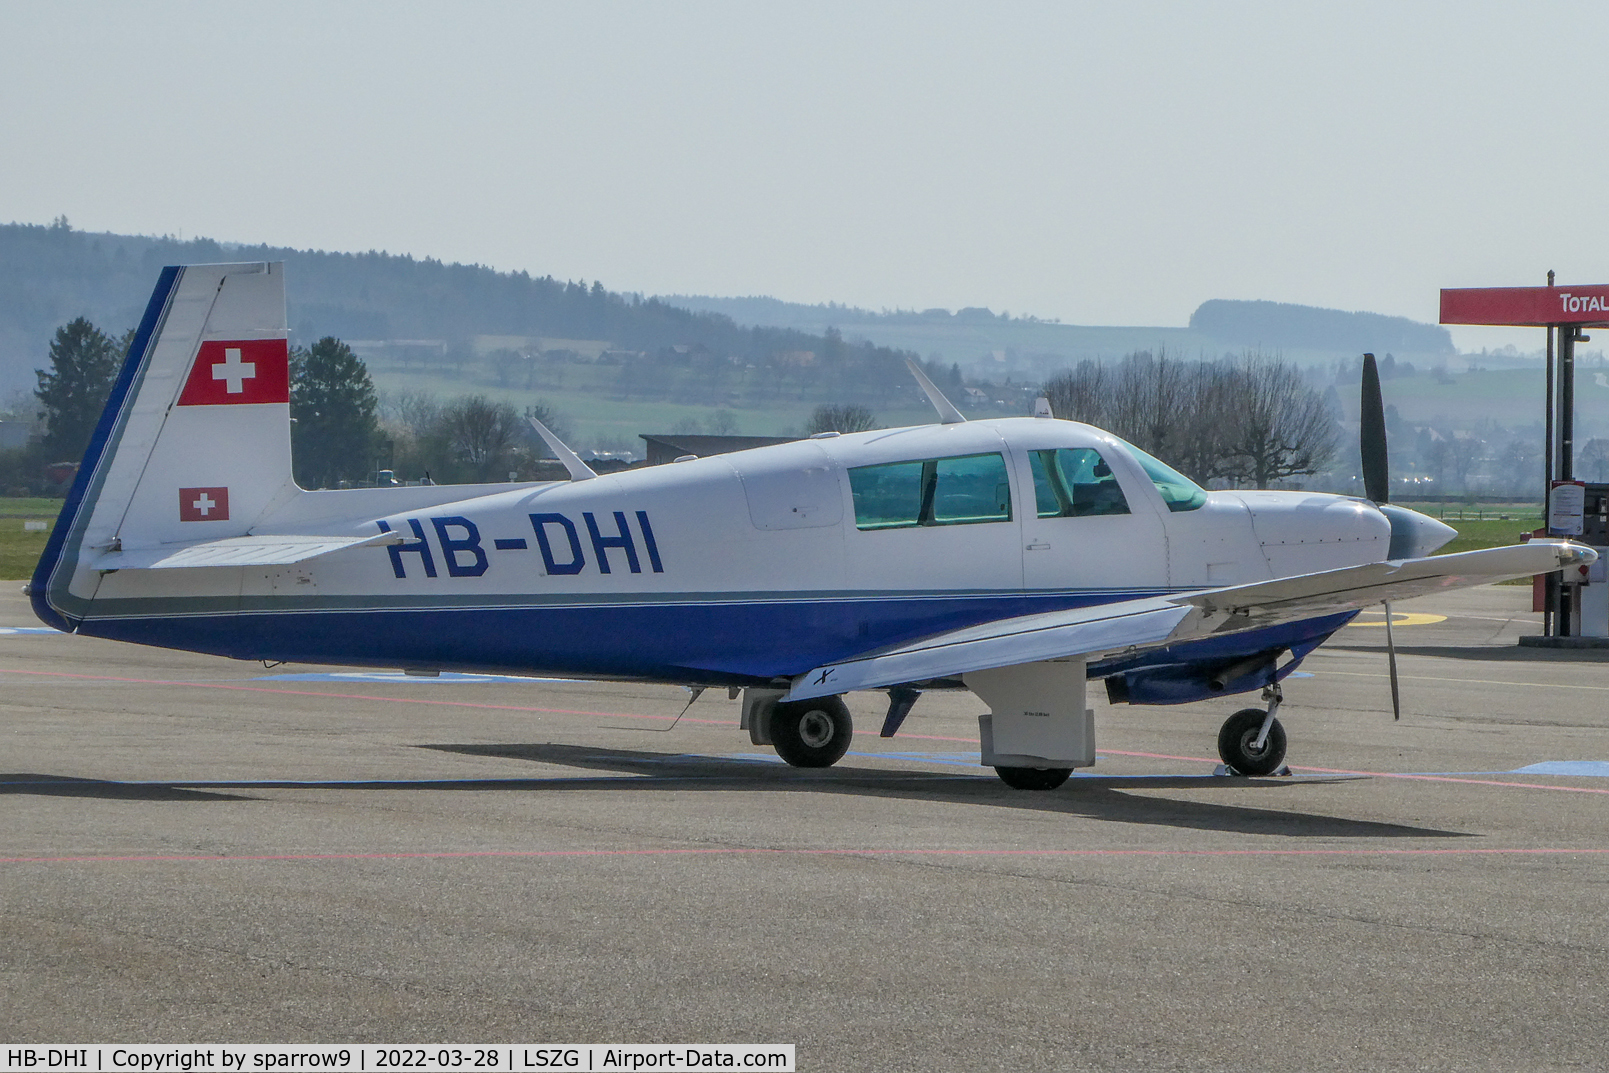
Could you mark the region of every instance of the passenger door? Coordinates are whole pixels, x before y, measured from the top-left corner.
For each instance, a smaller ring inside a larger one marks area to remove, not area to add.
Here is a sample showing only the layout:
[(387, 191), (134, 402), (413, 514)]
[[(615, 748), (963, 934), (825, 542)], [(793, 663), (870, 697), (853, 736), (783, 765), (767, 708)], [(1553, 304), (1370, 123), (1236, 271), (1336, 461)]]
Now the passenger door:
[(1100, 600), (1165, 590), (1169, 583), (1167, 538), (1157, 492), (1127, 456), (1095, 441), (1082, 446), (1030, 446), (1014, 451), (1023, 489), (1024, 588), (1033, 595), (1088, 593)]

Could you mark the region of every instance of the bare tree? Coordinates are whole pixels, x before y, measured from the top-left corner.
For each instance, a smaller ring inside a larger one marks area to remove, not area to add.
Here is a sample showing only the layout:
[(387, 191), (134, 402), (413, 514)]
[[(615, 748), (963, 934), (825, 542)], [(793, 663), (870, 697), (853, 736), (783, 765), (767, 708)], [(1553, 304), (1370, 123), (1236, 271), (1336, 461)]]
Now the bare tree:
[(723, 408), (712, 412), (706, 419), (705, 426), (711, 435), (735, 435), (739, 429), (735, 418), (729, 410)]
[(805, 436), (824, 432), (835, 431), (843, 433), (866, 431), (876, 427), (876, 418), (871, 410), (858, 404), (824, 404), (816, 407), (806, 426)]
[(377, 398), (377, 409), (383, 423), (416, 436), (424, 434), (438, 422), (442, 408), (437, 397), (426, 392), (406, 390), (398, 392), (379, 392)]
[(1058, 374), (1045, 382), (1042, 389), (1057, 417), (1086, 423), (1104, 428), (1113, 427), (1110, 401), (1112, 376), (1108, 368), (1097, 361), (1085, 360), (1072, 370)]
[(1459, 482), (1461, 490), (1468, 491), (1469, 474), (1484, 453), (1484, 442), (1477, 434), (1472, 433), (1454, 433), (1453, 437), (1447, 441), (1447, 459)]
[(524, 422), (510, 404), (493, 402), (484, 395), (471, 395), (458, 399), (442, 409), (439, 426), (453, 455), (472, 470), (477, 481), (488, 481), (505, 471), (512, 450), (522, 442)]
[(1083, 421), (1102, 427), (1167, 461), (1201, 483), (1219, 479), (1264, 486), (1277, 480), (1319, 472), (1333, 457), (1337, 427), (1324, 397), (1307, 384), (1296, 367), (1252, 353), (1237, 362), (1185, 362), (1160, 351), (1132, 353), (1114, 367), (1088, 361), (1047, 381), (1043, 389), (1057, 416)]
[[(1528, 437), (1522, 435), (1514, 438), (1504, 447), (1498, 458), (1508, 491), (1520, 495), (1535, 494), (1542, 484), (1542, 473), (1540, 467), (1541, 452), (1537, 445)], [(1609, 464), (1609, 441), (1590, 440), (1582, 454), (1582, 463), (1586, 464), (1594, 444), (1598, 444), (1603, 453), (1603, 461)]]
[(1191, 389), (1194, 370), (1160, 349), (1156, 354), (1141, 352), (1128, 355), (1112, 383), (1111, 420), (1116, 427), (1129, 430), (1128, 438), (1143, 450), (1158, 456), (1173, 456), (1173, 442), (1180, 427), (1192, 423), (1198, 396)]
[(1228, 423), (1227, 452), (1233, 477), (1261, 488), (1291, 477), (1313, 475), (1326, 467), (1336, 449), (1337, 428), (1323, 397), (1308, 386), (1295, 366), (1257, 354), (1247, 354), (1240, 361), (1221, 367), (1229, 387), (1223, 401), (1229, 405), (1219, 418)]
[(1423, 462), (1429, 470), (1438, 491), (1442, 490), (1447, 469), (1452, 465), (1452, 450), (1449, 439), (1437, 433), (1435, 437), (1423, 451), (1421, 457)]

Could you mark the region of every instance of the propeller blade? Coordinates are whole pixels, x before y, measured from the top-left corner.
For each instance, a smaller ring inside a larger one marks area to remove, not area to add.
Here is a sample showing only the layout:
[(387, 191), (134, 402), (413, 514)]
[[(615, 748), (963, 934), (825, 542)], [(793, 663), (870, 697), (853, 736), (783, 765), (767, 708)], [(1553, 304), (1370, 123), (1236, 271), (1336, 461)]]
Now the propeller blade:
[(1394, 721), (1400, 721), (1400, 700), (1397, 663), (1392, 625), (1393, 612), (1390, 601), (1385, 601), (1384, 605), (1386, 617), (1386, 634), (1388, 657), (1389, 680), (1391, 689)]
[(1367, 498), (1377, 504), (1387, 503), (1389, 498), (1389, 470), (1382, 394), (1376, 361), (1373, 353), (1364, 353), (1360, 418), (1360, 449), (1363, 479)]

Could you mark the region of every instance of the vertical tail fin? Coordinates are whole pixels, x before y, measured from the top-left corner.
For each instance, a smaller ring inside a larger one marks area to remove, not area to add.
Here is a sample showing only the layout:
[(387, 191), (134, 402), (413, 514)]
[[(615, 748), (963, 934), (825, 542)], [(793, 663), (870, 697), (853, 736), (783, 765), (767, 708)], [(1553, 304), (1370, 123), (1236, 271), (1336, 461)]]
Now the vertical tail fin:
[(257, 263), (172, 267), (164, 269), (29, 589), (37, 615), (49, 624), (70, 631), (84, 615), (101, 579), (93, 560), (108, 551), (245, 535), (272, 504), (298, 491), (291, 476), (288, 351), (282, 264)]

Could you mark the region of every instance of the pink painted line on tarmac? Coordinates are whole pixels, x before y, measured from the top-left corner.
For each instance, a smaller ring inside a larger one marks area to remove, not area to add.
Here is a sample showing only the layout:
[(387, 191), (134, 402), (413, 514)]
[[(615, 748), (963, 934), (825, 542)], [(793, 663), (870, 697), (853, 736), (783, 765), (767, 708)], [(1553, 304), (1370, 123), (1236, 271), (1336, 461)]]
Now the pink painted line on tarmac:
[(14, 856), (0, 857), (0, 864), (151, 863), (241, 863), (483, 859), (540, 859), (616, 857), (730, 857), (753, 856), (796, 857), (824, 856), (855, 857), (1096, 858), (1363, 857), (1474, 857), (1609, 856), (1609, 847), (1567, 848), (1546, 847), (1446, 848), (1201, 849), (1005, 849), (932, 847), (908, 849), (865, 847), (784, 849), (747, 847), (674, 848), (370, 852), (323, 854), (199, 855), (128, 855)]

